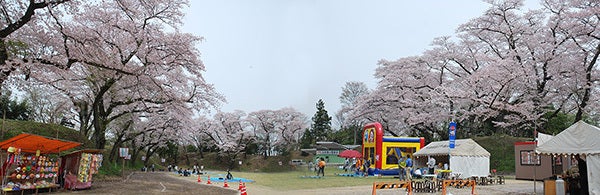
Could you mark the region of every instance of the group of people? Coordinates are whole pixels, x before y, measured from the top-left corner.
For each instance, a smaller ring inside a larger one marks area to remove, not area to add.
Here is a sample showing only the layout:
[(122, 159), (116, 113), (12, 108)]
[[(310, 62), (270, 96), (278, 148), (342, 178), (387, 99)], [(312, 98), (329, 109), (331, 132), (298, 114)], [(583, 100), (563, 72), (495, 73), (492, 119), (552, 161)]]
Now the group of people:
[(316, 173), (317, 171), (317, 176), (321, 175), (324, 176), (324, 170), (326, 165), (328, 161), (328, 157), (327, 159), (325, 159), (322, 157), (316, 159), (316, 163), (314, 165), (312, 161), (311, 160), (308, 164), (308, 169), (310, 170), (314, 170)]
[(364, 175), (366, 178), (368, 175), (368, 171), (371, 164), (371, 163), (370, 159), (366, 158), (362, 159), (357, 159), (355, 163), (355, 170), (358, 175)]
[(203, 174), (204, 172), (204, 166), (193, 165), (192, 170), (188, 169), (190, 168), (184, 169), (182, 168), (177, 166), (177, 165), (174, 166), (169, 164), (167, 168), (169, 172), (176, 172), (181, 176), (189, 176), (193, 174)]
[[(402, 156), (398, 157), (399, 176), (400, 180), (410, 180), (413, 178), (413, 174), (420, 175), (426, 173), (420, 173), (420, 170), (416, 170), (413, 173), (413, 161), (410, 154), (406, 154), (406, 158)], [(363, 159), (359, 158), (354, 158), (351, 166), (350, 164), (350, 160), (346, 159), (344, 163), (344, 171), (353, 170), (358, 175), (363, 175), (367, 178), (369, 168), (371, 165), (370, 159), (366, 158)], [(317, 172), (317, 176), (324, 176), (324, 171), (327, 161), (322, 157), (317, 159), (314, 170)], [(429, 157), (427, 164), (427, 173), (434, 173), (436, 168), (436, 161), (433, 157)], [(310, 161), (309, 165), (309, 169), (312, 169), (313, 164)]]
[[(142, 169), (143, 172), (148, 172), (148, 170), (149, 170), (147, 166), (144, 166)], [(153, 163), (150, 168), (151, 171), (154, 172), (155, 172), (155, 166)]]
[(402, 180), (412, 180), (412, 172), (413, 162), (410, 154), (407, 154), (406, 158), (405, 160), (403, 156), (400, 156), (398, 159), (399, 175), (399, 179)]
[[(427, 163), (426, 162), (427, 168), (427, 170), (420, 171), (422, 170), (420, 169), (413, 169), (413, 161), (410, 154), (407, 154), (406, 157), (400, 156), (398, 160), (399, 175), (399, 179), (402, 180), (411, 180), (413, 179), (413, 175), (419, 177), (422, 175), (427, 174), (434, 174), (436, 169), (436, 161), (433, 157), (429, 157)], [(437, 168), (439, 169), (443, 169), (441, 162)]]

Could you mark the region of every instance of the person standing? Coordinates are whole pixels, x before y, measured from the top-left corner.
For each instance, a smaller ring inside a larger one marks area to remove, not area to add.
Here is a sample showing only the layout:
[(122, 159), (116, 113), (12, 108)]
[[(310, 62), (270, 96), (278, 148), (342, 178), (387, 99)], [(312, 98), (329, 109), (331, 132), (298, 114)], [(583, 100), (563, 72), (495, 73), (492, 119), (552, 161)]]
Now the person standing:
[(370, 159), (367, 159), (367, 157), (364, 161), (363, 165), (364, 167), (364, 175), (366, 178), (369, 174), (369, 168), (371, 164), (369, 163), (371, 163)]
[(361, 175), (361, 171), (363, 162), (361, 158), (358, 158), (356, 161), (355, 165), (356, 173), (356, 174)]
[(406, 164), (405, 173), (406, 171), (406, 179), (408, 180), (412, 180), (412, 173), (413, 161), (412, 163), (411, 155), (409, 154), (407, 154), (407, 158), (405, 162)]
[(324, 178), (324, 169), (326, 165), (326, 164), (325, 160), (321, 157), (319, 162), (318, 163), (318, 170), (317, 175), (318, 177), (320, 172)]
[(405, 171), (406, 163), (404, 160), (404, 157), (400, 156), (398, 160), (399, 174), (399, 180), (402, 181), (406, 179), (405, 177), (406, 173)]
[(587, 166), (585, 158), (585, 155), (583, 158), (578, 154), (576, 157), (578, 163), (577, 164), (579, 170), (580, 180), (579, 182), (580, 186), (580, 193), (581, 195), (585, 195), (589, 194), (588, 184), (587, 171)]
[(428, 174), (434, 174), (435, 169), (436, 161), (433, 157), (429, 157), (429, 159), (427, 163), (428, 169), (427, 175)]
[(348, 158), (346, 158), (344, 164), (344, 172), (347, 172), (350, 165), (348, 164), (350, 163)]

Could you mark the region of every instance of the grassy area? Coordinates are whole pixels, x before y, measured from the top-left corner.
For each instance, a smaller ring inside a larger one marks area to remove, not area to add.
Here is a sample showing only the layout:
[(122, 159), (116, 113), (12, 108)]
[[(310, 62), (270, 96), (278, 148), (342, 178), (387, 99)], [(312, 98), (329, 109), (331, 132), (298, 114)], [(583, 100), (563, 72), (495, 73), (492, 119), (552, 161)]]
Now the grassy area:
[(6, 120), (1, 120), (0, 124), (2, 131), (1, 135), (0, 140), (5, 140), (18, 135), (22, 133), (27, 133), (44, 136), (52, 138), (57, 138), (63, 140), (73, 141), (82, 143), (82, 146), (77, 148), (89, 148), (94, 144), (74, 129), (72, 129), (56, 124), (49, 124), (41, 123), (30, 121)]
[(508, 174), (514, 174), (515, 170), (514, 142), (518, 142), (527, 141), (532, 138), (523, 138), (515, 137), (504, 135), (500, 135), (496, 136), (492, 136), (480, 137), (471, 138), (484, 148), (491, 154), (490, 159), (490, 169), (497, 169), (499, 173)]
[[(233, 176), (254, 180), (259, 185), (269, 187), (278, 190), (289, 190), (312, 189), (336, 187), (357, 186), (371, 185), (375, 182), (388, 181), (398, 181), (398, 179), (394, 179), (392, 176), (376, 177), (371, 176), (366, 178), (362, 177), (354, 177), (336, 176), (335, 173), (345, 173), (341, 170), (329, 167), (325, 169), (325, 177), (317, 179), (318, 178), (303, 178), (303, 176), (313, 176), (317, 173), (306, 170), (304, 171), (294, 171), (274, 173), (248, 172), (232, 172)], [(226, 173), (218, 173), (222, 175)]]

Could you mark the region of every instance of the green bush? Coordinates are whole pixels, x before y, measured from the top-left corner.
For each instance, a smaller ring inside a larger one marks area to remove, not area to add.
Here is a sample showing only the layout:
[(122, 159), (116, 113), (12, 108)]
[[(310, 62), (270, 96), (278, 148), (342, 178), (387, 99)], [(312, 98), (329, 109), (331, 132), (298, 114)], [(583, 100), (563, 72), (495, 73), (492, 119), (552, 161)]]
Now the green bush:
[(514, 142), (521, 142), (530, 140), (530, 138), (524, 138), (514, 137), (506, 135), (498, 135), (494, 136), (477, 137), (471, 138), (484, 148), (491, 154), (490, 159), (490, 169), (496, 169), (500, 173), (509, 174), (513, 174), (515, 171)]

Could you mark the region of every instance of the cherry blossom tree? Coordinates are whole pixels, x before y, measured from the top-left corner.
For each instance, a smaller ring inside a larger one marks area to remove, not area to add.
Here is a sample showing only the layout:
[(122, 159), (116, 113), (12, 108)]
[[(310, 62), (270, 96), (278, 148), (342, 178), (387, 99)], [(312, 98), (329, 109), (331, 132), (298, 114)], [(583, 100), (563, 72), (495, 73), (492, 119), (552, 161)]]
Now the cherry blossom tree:
[(245, 151), (247, 145), (254, 140), (251, 130), (249, 130), (249, 124), (245, 119), (246, 113), (238, 110), (230, 113), (222, 112), (216, 113), (213, 117), (213, 122), (210, 126), (209, 131), (203, 132), (208, 136), (209, 136), (216, 146), (219, 156), (223, 157), (228, 166), (232, 168), (236, 159)]
[(27, 0), (5, 0), (0, 2), (0, 9), (2, 10), (0, 13), (0, 85), (2, 85), (7, 78), (23, 63), (30, 61), (23, 52), (24, 48), (28, 46), (23, 44), (14, 33), (18, 31), (27, 24), (35, 23), (36, 13), (38, 17), (48, 17), (42, 10), (49, 7), (55, 7), (61, 4), (70, 1), (68, 0)]
[(284, 108), (279, 110), (264, 110), (253, 112), (248, 115), (247, 120), (254, 133), (254, 136), (259, 146), (259, 150), (265, 157), (273, 155), (271, 153), (277, 149), (279, 151), (286, 151), (292, 149), (297, 148), (301, 132), (308, 127), (306, 116), (292, 108)]
[(342, 92), (339, 98), (341, 105), (341, 109), (335, 114), (336, 120), (339, 124), (340, 127), (351, 126), (357, 124), (353, 121), (345, 121), (350, 111), (355, 107), (358, 100), (361, 97), (368, 94), (370, 92), (366, 84), (362, 82), (350, 81), (352, 82), (346, 82), (342, 88)]
[(214, 145), (207, 133), (212, 129), (212, 127), (215, 123), (209, 118), (203, 115), (202, 115), (192, 120), (194, 121), (188, 124), (189, 131), (183, 133), (182, 140), (184, 143), (188, 143), (194, 146), (199, 150), (200, 158), (204, 158), (204, 150), (210, 146)]
[[(376, 90), (366, 97), (361, 99), (351, 116), (357, 120), (381, 121), (390, 133), (409, 134), (435, 138), (444, 138), (447, 121), (456, 120), (467, 135), (486, 134), (494, 131), (522, 135), (525, 130), (539, 129), (546, 120), (541, 116), (549, 112), (574, 113), (579, 119), (583, 113), (595, 113), (596, 106), (589, 106), (591, 97), (595, 97), (597, 68), (596, 64), (600, 51), (597, 28), (598, 18), (597, 3), (593, 1), (564, 2), (558, 1), (544, 1), (544, 7), (538, 10), (522, 11), (523, 5), (522, 0), (509, 0), (505, 1), (488, 1), (491, 6), (484, 14), (460, 26), (455, 36), (441, 37), (434, 40), (431, 48), (419, 56), (405, 57), (395, 61), (381, 60), (375, 74), (380, 81)], [(487, 129), (492, 131), (481, 131)]]
[[(28, 43), (38, 49), (30, 52), (39, 58), (42, 63), (51, 66), (29, 66), (27, 72), (35, 79), (53, 86), (67, 93), (75, 106), (79, 108), (82, 133), (89, 133), (97, 148), (104, 148), (106, 141), (106, 129), (112, 121), (129, 113), (149, 113), (162, 112), (165, 108), (174, 109), (179, 113), (191, 115), (195, 112), (202, 112), (223, 100), (222, 96), (216, 93), (211, 85), (205, 82), (202, 75), (204, 68), (195, 45), (202, 38), (179, 32), (178, 28), (181, 24), (183, 6), (187, 5), (187, 1), (170, 2), (154, 1), (120, 0), (99, 3), (91, 2), (80, 5), (78, 11), (67, 17), (63, 17), (51, 11), (53, 18), (47, 21), (60, 33), (50, 38), (35, 35)], [(68, 67), (68, 71), (61, 71), (58, 67)], [(52, 48), (54, 52), (47, 52), (43, 48)], [(91, 129), (86, 125), (85, 121), (90, 121)]]

